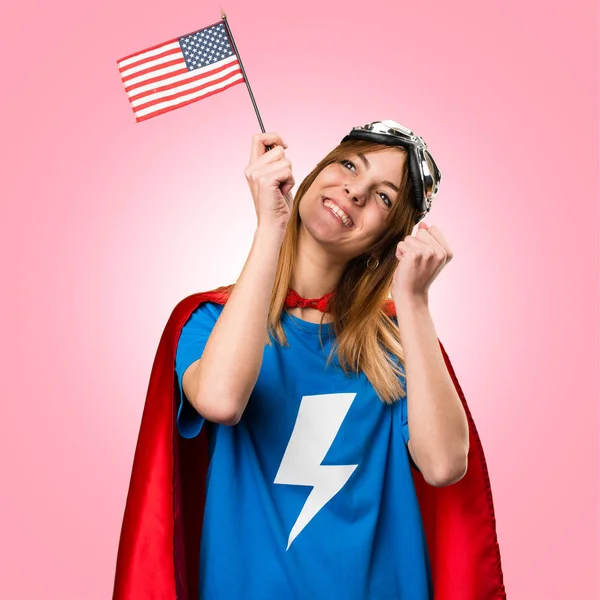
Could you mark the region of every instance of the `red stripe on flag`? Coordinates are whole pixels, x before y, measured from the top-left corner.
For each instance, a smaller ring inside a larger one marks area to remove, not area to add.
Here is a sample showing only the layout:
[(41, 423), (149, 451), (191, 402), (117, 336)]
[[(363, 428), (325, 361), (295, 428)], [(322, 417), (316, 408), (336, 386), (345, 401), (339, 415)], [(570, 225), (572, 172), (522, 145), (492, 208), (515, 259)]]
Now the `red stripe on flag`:
[(177, 47), (149, 57), (146, 57), (138, 61), (131, 63), (126, 66), (120, 68), (119, 71), (122, 73), (132, 68), (134, 68), (142, 64), (153, 61), (168, 55), (180, 53), (181, 51), (180, 47)]
[(142, 81), (130, 86), (126, 86), (125, 89), (128, 92), (137, 88), (157, 82), (188, 72), (187, 66), (181, 69), (157, 76), (153, 78), (146, 79)]
[[(237, 73), (231, 73), (219, 78), (180, 92), (159, 98), (135, 107), (134, 110), (138, 112), (152, 106), (173, 100), (185, 95), (193, 93), (210, 86), (216, 85), (234, 76)], [(241, 69), (237, 69), (236, 72), (241, 73)], [(181, 87), (181, 84), (176, 87)]]
[(126, 77), (122, 77), (123, 83), (130, 81), (135, 78), (139, 77), (145, 74), (172, 66), (180, 64), (185, 64), (185, 60), (180, 52), (181, 57), (149, 68), (139, 71)]
[[(238, 62), (234, 61), (213, 70), (197, 74), (193, 77), (186, 78), (176, 82), (158, 87), (130, 96), (130, 101), (134, 101), (153, 94), (182, 86), (196, 81), (201, 80), (216, 74), (228, 68), (237, 66), (238, 67), (226, 76), (230, 76), (241, 71)], [(215, 83), (219, 80), (215, 78)], [(148, 83), (146, 80), (143, 85)], [(173, 76), (171, 73), (169, 77)], [(164, 77), (160, 79), (165, 79)]]
[(206, 98), (210, 96), (225, 90), (235, 85), (240, 83), (244, 83), (244, 79), (242, 78), (231, 83), (217, 90), (215, 90), (199, 97), (188, 100), (172, 106), (161, 109), (155, 112), (150, 113), (141, 117), (136, 117), (136, 122), (141, 122), (169, 111), (177, 109), (181, 107)]

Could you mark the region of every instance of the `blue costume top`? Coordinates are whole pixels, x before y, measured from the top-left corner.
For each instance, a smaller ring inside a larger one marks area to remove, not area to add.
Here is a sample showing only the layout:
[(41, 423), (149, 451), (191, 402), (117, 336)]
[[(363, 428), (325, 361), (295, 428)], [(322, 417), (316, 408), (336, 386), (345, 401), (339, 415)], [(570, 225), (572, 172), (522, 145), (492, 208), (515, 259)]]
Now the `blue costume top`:
[(200, 357), (213, 327), (225, 305), (205, 301), (192, 314), (182, 329), (177, 349), (175, 366), (181, 400), (177, 420), (178, 433), (187, 439), (198, 434), (203, 426), (207, 427), (210, 458), (200, 553), (200, 600), (305, 600), (432, 600), (432, 580), (423, 524), (411, 472), (407, 444), (409, 437), (406, 397), (390, 405), (381, 402), (364, 374), (345, 375), (336, 358), (325, 368), (334, 334), (332, 323), (322, 325), (320, 342), (319, 325), (282, 313), (282, 324), (290, 346), (265, 346), (260, 375), (241, 419), (235, 427), (206, 422), (189, 403), (182, 391), (183, 372)]

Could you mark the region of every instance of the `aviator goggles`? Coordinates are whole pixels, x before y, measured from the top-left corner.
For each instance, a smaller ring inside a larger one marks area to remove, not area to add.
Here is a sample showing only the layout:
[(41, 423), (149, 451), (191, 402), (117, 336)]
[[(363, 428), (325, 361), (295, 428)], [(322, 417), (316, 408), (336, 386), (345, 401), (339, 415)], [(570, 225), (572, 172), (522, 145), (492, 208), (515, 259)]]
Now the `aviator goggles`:
[(424, 141), (421, 137), (416, 135), (408, 128), (392, 120), (370, 122), (365, 125), (355, 127), (341, 140), (359, 139), (378, 143), (390, 146), (402, 146), (408, 151), (409, 161), (409, 171), (414, 192), (413, 197), (415, 207), (423, 213), (419, 218), (417, 223), (422, 220), (431, 209), (432, 202), (438, 191), (441, 179), (441, 173), (437, 166)]

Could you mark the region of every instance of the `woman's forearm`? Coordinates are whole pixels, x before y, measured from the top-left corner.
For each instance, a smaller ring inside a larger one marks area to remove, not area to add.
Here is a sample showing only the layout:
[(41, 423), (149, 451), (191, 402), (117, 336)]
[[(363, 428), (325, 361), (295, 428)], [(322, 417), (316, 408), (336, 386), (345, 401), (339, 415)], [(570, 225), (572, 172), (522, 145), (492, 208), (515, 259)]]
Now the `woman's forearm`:
[(255, 233), (250, 252), (240, 275), (210, 335), (194, 375), (197, 379), (197, 393), (194, 405), (197, 411), (211, 421), (232, 425), (236, 424), (242, 416), (251, 393), (257, 381), (263, 358), (269, 308), (283, 236), (279, 231), (259, 229)]
[(401, 340), (405, 358), (410, 439), (416, 463), (428, 483), (442, 487), (458, 480), (466, 473), (469, 444), (469, 430), (467, 418), (460, 398), (445, 363), (427, 302), (412, 298), (403, 298), (395, 301)]

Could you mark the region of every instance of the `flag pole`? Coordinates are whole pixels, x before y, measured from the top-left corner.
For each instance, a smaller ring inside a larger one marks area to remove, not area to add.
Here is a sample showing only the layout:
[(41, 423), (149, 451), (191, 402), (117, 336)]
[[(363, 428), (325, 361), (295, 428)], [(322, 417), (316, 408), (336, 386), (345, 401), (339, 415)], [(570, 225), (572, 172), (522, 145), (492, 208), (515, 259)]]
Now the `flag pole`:
[(243, 66), (241, 58), (238, 51), (229, 26), (226, 15), (222, 7), (220, 7), (221, 15), (229, 38), (240, 65), (241, 71), (247, 86), (248, 91), (256, 113), (259, 123), (262, 132), (265, 133), (265, 129), (261, 118), (247, 77)]

